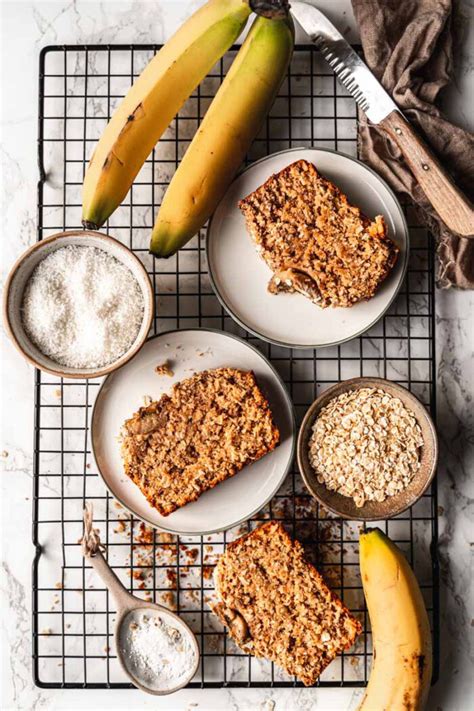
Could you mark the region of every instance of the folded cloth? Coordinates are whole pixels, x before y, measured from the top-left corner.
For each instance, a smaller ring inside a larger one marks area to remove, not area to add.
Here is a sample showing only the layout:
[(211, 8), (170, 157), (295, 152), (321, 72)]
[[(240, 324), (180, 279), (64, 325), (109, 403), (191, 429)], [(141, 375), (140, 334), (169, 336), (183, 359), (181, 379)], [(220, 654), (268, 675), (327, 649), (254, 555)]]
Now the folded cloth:
[[(452, 63), (452, 0), (351, 0), (358, 25), (366, 62), (409, 120), (419, 131), (445, 168), (450, 172), (459, 188), (473, 201), (474, 195), (474, 135), (448, 121), (436, 105), (440, 92), (451, 80)], [(368, 163), (398, 192), (411, 198), (422, 222), (428, 226), (438, 239), (439, 272), (438, 285), (442, 287), (456, 286), (467, 289), (474, 289), (474, 239), (460, 237), (449, 231), (428, 201), (409, 169), (398, 148), (383, 131), (368, 123), (365, 115), (360, 112), (359, 147), (361, 159)]]

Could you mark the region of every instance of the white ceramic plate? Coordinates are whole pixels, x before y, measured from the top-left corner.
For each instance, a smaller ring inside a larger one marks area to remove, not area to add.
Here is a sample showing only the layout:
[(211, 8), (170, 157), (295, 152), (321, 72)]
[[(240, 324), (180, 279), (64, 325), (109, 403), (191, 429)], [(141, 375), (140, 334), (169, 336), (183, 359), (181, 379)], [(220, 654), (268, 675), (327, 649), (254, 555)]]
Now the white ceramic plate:
[[(249, 518), (260, 510), (274, 495), (284, 480), (293, 460), (295, 440), (295, 425), (292, 405), (281, 378), (260, 352), (241, 339), (222, 332), (204, 329), (193, 329), (165, 333), (149, 340), (133, 360), (106, 378), (96, 398), (92, 416), (91, 429), (92, 449), (99, 472), (112, 495), (137, 517), (162, 530), (183, 535), (207, 534), (227, 529)], [(144, 404), (143, 399), (147, 394), (156, 400), (174, 384), (196, 372), (224, 366), (253, 371), (260, 386), (268, 399), (281, 436), (281, 443), (275, 450), (226, 481), (205, 493), (196, 501), (164, 517), (151, 507), (136, 485), (124, 474), (118, 437), (124, 422)], [(174, 373), (173, 377), (160, 376), (155, 373), (155, 367), (167, 360)]]
[[(368, 330), (387, 310), (398, 292), (405, 274), (408, 256), (408, 230), (402, 210), (394, 194), (375, 172), (354, 158), (328, 150), (312, 148), (284, 150), (254, 163), (241, 173), (232, 184), (217, 209), (209, 225), (207, 236), (207, 250), (210, 278), (219, 300), (234, 319), (247, 330), (271, 343), (294, 348), (314, 348), (335, 345), (351, 339)], [(273, 174), (301, 158), (312, 162), (321, 173), (344, 191), (353, 204), (360, 206), (363, 212), (371, 218), (380, 213), (385, 217), (390, 236), (400, 249), (399, 257), (392, 272), (372, 299), (349, 308), (319, 308), (301, 294), (271, 294), (266, 290), (272, 272), (256, 251), (238, 206), (238, 201), (256, 189)]]

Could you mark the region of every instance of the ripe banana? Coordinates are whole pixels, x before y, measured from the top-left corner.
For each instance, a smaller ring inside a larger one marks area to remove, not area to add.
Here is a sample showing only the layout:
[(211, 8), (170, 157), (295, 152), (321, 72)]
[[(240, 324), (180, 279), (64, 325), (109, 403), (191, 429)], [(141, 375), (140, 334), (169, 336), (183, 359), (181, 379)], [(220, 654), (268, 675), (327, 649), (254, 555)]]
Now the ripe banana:
[(421, 711), (426, 703), (432, 674), (432, 648), (429, 621), (422, 595), (414, 574), (400, 549), (379, 529), (374, 529), (360, 535), (360, 570), (371, 624), (373, 644), (373, 664), (365, 696), (358, 711)]
[(107, 125), (88, 166), (83, 185), (83, 223), (86, 228), (95, 229), (101, 226), (123, 200), (137, 174), (156, 143), (186, 100), (216, 62), (239, 36), (246, 23), (251, 11), (248, 0), (208, 0), (176, 33), (155, 56), (135, 82)]
[(150, 249), (158, 257), (168, 257), (174, 253), (198, 232), (215, 209), (241, 164), (266, 115), (270, 108), (286, 73), (294, 45), (294, 27), (290, 17), (286, 16), (270, 19), (261, 16), (256, 18), (227, 75), (212, 102), (199, 128), (185, 154), (165, 194), (152, 234)]

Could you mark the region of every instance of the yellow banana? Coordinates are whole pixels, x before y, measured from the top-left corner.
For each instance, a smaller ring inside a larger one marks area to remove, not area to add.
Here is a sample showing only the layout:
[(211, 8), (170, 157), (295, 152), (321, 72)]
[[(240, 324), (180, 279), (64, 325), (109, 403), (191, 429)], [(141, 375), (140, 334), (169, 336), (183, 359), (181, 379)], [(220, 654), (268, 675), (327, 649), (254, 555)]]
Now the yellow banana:
[(150, 249), (156, 256), (165, 257), (172, 255), (200, 229), (214, 210), (243, 161), (250, 146), (271, 106), (286, 72), (292, 54), (294, 42), (294, 28), (291, 18), (284, 15), (275, 19), (257, 17), (182, 160), (165, 194), (152, 234)]
[(240, 35), (251, 12), (248, 0), (210, 0), (191, 16), (150, 62), (135, 82), (107, 125), (88, 166), (83, 185), (83, 223), (85, 227), (95, 229), (101, 226), (123, 200), (141, 167), (164, 131), (186, 100), (216, 62)]
[(424, 708), (429, 690), (432, 672), (432, 644), (428, 617), (422, 595), (414, 573), (399, 548), (377, 528), (360, 535), (360, 570), (371, 624), (374, 655), (370, 677), (365, 696), (358, 711), (420, 711)]

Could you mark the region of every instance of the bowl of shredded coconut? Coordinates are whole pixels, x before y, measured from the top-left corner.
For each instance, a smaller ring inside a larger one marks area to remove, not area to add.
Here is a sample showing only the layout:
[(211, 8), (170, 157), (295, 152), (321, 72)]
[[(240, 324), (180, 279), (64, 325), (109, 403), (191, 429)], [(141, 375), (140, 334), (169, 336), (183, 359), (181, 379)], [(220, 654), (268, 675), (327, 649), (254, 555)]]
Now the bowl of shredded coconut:
[(149, 277), (141, 261), (125, 246), (114, 238), (92, 231), (71, 231), (53, 235), (33, 245), (18, 259), (8, 276), (4, 292), (3, 314), (7, 332), (20, 353), (37, 368), (57, 376), (68, 378), (94, 378), (103, 376), (120, 367), (134, 356), (146, 340), (154, 315), (154, 297)]

